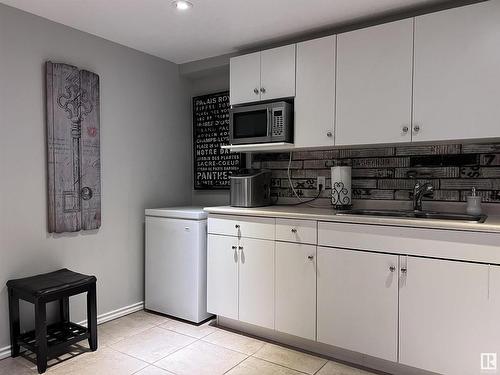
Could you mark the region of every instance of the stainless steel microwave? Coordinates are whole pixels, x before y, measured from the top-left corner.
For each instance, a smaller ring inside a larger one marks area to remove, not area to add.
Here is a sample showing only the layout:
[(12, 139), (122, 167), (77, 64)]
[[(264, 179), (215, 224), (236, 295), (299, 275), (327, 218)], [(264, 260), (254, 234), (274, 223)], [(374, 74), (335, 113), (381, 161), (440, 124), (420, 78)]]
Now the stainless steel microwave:
[(293, 104), (284, 101), (252, 105), (240, 106), (231, 108), (230, 113), (230, 144), (234, 145), (263, 143), (282, 142), (293, 143)]

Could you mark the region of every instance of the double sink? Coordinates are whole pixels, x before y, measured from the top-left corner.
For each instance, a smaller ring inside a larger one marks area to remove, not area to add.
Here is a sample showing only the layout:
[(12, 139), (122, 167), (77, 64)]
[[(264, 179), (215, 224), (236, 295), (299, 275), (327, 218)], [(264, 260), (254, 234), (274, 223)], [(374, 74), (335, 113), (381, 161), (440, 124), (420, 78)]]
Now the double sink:
[(402, 218), (424, 219), (443, 220), (465, 221), (479, 223), (484, 223), (488, 215), (474, 215), (455, 213), (451, 213), (430, 211), (408, 210), (384, 210), (362, 209), (353, 209), (351, 210), (338, 211), (336, 215), (352, 215), (375, 216), (387, 217)]

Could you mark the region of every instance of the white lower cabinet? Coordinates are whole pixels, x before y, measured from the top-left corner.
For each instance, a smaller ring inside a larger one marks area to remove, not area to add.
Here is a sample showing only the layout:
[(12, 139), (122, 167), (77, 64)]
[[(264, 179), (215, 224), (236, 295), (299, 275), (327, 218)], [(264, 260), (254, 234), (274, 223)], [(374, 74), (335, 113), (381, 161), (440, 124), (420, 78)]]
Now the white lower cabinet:
[(500, 355), (500, 303), (500, 266), (489, 266), (489, 301), (487, 332), (489, 333), (487, 345), (483, 348), (484, 352), (497, 354), (497, 365), (499, 365)]
[[(465, 375), (489, 373), (486, 369), (494, 364), (495, 355), (500, 358), (500, 266), (468, 261), (434, 259), (426, 257), (401, 255), (406, 248), (417, 252), (416, 237), (401, 230), (398, 238), (383, 226), (365, 238), (355, 237), (350, 224), (336, 224), (331, 228), (324, 223), (319, 223), (319, 242), (329, 246), (317, 246), (315, 239), (309, 232), (315, 224), (279, 219), (275, 228), (277, 241), (216, 234), (208, 234), (207, 308), (211, 313), (337, 347), (432, 372), (448, 375)], [(428, 241), (420, 240), (421, 254), (430, 254), (432, 249)], [(448, 243), (442, 238), (442, 247), (457, 246), (455, 241)], [(306, 243), (288, 242), (290, 238), (304, 239)], [(481, 251), (481, 246), (465, 241), (477, 251)], [(358, 226), (358, 232), (367, 231), (366, 226)], [(398, 242), (399, 253), (390, 241)], [(373, 251), (352, 250), (356, 248), (369, 248)], [(293, 228), (295, 238), (289, 235)], [(392, 254), (382, 252), (383, 247)]]
[(237, 237), (224, 236), (209, 234), (207, 244), (207, 308), (208, 312), (234, 319), (238, 319), (238, 241)]
[(481, 373), (481, 353), (500, 353), (499, 319), (500, 315), (499, 302), (500, 297), (498, 284), (492, 283), (495, 279), (498, 283), (500, 279), (498, 268), (487, 265), (452, 261), (411, 257), (401, 257), (402, 267), (408, 270), (401, 276), (400, 303), (400, 363), (407, 365), (443, 374), (466, 375)]
[(267, 328), (274, 329), (274, 276), (275, 242), (268, 240), (241, 238), (239, 248), (239, 320), (245, 322)]
[(350, 350), (392, 361), (397, 361), (398, 319), (398, 255), (365, 252), (334, 248), (318, 247), (317, 272), (317, 341)]
[(275, 242), (267, 240), (243, 238), (228, 236), (208, 234), (207, 261), (207, 310), (211, 313), (268, 328), (274, 329), (274, 276)]
[(315, 340), (316, 336), (316, 246), (285, 242), (276, 242), (276, 315), (275, 327), (277, 331), (283, 332), (311, 340)]

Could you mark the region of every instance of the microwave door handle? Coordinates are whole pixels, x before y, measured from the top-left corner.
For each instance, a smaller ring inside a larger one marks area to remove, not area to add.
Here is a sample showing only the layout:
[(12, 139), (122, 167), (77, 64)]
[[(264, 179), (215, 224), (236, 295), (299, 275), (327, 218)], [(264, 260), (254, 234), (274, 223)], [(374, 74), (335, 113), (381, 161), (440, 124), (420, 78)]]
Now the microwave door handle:
[(272, 108), (268, 108), (267, 121), (268, 128), (267, 131), (269, 142), (271, 142), (273, 141), (272, 128)]

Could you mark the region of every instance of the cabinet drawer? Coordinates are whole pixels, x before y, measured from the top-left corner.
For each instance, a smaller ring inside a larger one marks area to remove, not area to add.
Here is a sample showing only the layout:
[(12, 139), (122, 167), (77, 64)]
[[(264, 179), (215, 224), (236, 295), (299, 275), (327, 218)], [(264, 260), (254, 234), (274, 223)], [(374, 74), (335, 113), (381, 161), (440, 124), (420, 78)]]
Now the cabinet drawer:
[(275, 219), (271, 218), (223, 215), (210, 215), (208, 219), (208, 233), (213, 234), (262, 239), (273, 240), (275, 239)]
[(322, 246), (353, 249), (410, 255), (437, 258), (463, 260), (493, 264), (500, 264), (500, 255), (498, 249), (498, 245), (500, 238), (497, 234), (478, 233), (455, 230), (442, 230), (422, 228), (403, 227), (384, 225), (372, 225), (352, 223), (326, 222), (319, 221), (318, 226), (318, 245)]
[(282, 219), (276, 219), (276, 239), (282, 241), (313, 244), (317, 244), (317, 222), (310, 220)]

